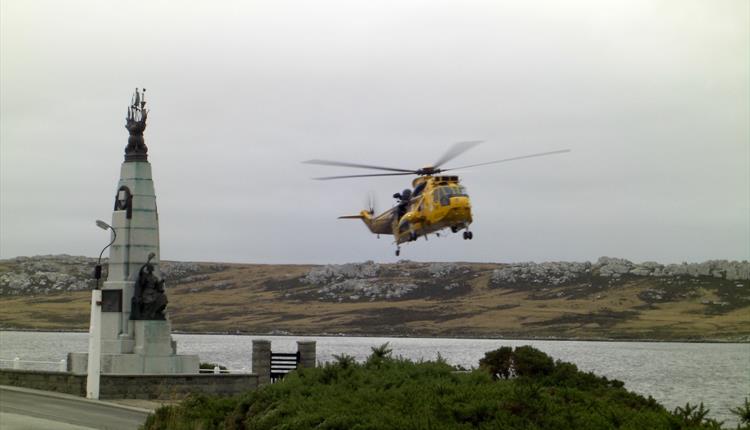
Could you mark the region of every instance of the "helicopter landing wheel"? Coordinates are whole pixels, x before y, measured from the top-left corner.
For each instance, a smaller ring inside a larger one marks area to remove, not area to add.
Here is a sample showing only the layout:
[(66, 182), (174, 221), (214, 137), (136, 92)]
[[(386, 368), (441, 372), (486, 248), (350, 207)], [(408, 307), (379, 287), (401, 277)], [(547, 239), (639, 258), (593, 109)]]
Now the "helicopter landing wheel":
[(396, 252), (395, 250), (395, 254), (397, 257), (400, 256), (400, 248), (397, 248)]
[(464, 241), (465, 240), (469, 240), (473, 239), (473, 233), (470, 231), (465, 231), (463, 234)]

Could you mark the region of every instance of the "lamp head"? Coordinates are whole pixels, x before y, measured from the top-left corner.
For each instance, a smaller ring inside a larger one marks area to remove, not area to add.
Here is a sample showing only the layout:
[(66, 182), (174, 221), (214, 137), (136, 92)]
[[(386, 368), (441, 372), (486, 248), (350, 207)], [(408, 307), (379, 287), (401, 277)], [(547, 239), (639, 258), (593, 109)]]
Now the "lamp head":
[(101, 220), (96, 220), (96, 225), (100, 228), (104, 230), (112, 229), (112, 227), (108, 224)]

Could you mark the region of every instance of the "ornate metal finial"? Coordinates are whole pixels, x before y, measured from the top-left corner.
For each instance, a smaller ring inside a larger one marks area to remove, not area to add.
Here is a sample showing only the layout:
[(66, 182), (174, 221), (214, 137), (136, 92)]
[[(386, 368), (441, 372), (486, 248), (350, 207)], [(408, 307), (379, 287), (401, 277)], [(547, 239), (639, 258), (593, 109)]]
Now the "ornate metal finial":
[(126, 128), (129, 132), (128, 144), (125, 150), (125, 161), (147, 161), (147, 153), (148, 149), (145, 144), (143, 133), (146, 127), (146, 122), (148, 111), (145, 107), (145, 88), (141, 90), (136, 88), (131, 100), (131, 104), (128, 108), (126, 118)]

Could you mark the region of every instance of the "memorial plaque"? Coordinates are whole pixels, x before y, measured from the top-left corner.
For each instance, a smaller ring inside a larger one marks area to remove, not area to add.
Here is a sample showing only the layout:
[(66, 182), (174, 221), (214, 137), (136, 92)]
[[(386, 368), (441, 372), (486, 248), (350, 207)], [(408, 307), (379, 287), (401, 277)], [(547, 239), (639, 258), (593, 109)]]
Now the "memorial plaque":
[(102, 312), (122, 312), (122, 289), (115, 289), (113, 290), (102, 290)]

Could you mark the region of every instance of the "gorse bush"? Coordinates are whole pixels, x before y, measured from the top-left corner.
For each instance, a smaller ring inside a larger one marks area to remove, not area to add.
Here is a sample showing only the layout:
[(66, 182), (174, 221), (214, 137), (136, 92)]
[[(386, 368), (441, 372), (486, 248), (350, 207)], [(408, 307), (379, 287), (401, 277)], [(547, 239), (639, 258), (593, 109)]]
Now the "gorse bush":
[(479, 361), (480, 368), (488, 371), (496, 379), (502, 378), (507, 379), (513, 376), (526, 376), (530, 377), (548, 375), (554, 370), (555, 366), (553, 359), (544, 353), (530, 346), (521, 346), (513, 350), (509, 347), (501, 347), (500, 349), (486, 353), (485, 357)]
[(730, 412), (739, 418), (741, 424), (745, 426), (741, 428), (750, 430), (750, 401), (745, 397), (743, 405), (736, 408), (731, 408)]
[(201, 362), (199, 365), (199, 369), (202, 369), (207, 370), (205, 369), (214, 370), (217, 366), (221, 370), (227, 370), (227, 367), (220, 365), (216, 363), (205, 362)]
[(514, 375), (513, 350), (511, 347), (501, 347), (501, 348), (486, 353), (484, 358), (479, 361), (480, 368), (490, 373), (494, 379), (500, 379), (498, 378), (508, 379)]
[(458, 372), (443, 360), (416, 363), (391, 356), (392, 350), (386, 344), (375, 348), (363, 364), (346, 355), (336, 356), (336, 361), (311, 369), (301, 369), (291, 373), (278, 383), (232, 398), (193, 397), (176, 406), (161, 408), (151, 415), (144, 426), (146, 430), (159, 429), (283, 429), (287, 430), (328, 429), (356, 430), (373, 429), (608, 429), (719, 429), (718, 423), (706, 418), (705, 409), (689, 406), (670, 412), (653, 400), (627, 391), (622, 383), (579, 371), (575, 365), (558, 361), (531, 347), (505, 348), (487, 353), (478, 369), (470, 372)]
[(581, 372), (574, 364), (560, 361), (555, 361), (544, 353), (530, 346), (521, 346), (514, 350), (510, 347), (503, 347), (486, 353), (484, 358), (480, 359), (479, 369), (490, 374), (493, 379), (527, 378), (553, 386), (558, 386), (593, 389), (599, 387), (605, 387), (622, 388), (624, 384), (617, 380), (610, 380), (605, 377), (600, 377), (592, 373)]
[(333, 356), (336, 361), (336, 364), (340, 367), (344, 369), (348, 368), (356, 363), (356, 361), (354, 357), (347, 354), (343, 354), (337, 355), (334, 354)]
[(377, 347), (371, 347), (371, 354), (366, 361), (366, 365), (370, 367), (378, 367), (386, 360), (391, 358), (392, 348), (389, 348), (389, 343), (387, 342)]
[(531, 377), (547, 375), (551, 374), (555, 367), (553, 359), (544, 353), (530, 346), (522, 346), (516, 348), (513, 355), (513, 360), (515, 371), (518, 376), (526, 376)]
[(201, 394), (190, 396), (179, 405), (161, 407), (151, 414), (142, 428), (151, 429), (166, 429), (183, 430), (214, 429), (223, 428), (223, 423), (227, 416), (233, 412), (238, 401), (234, 398), (227, 398), (211, 397)]

